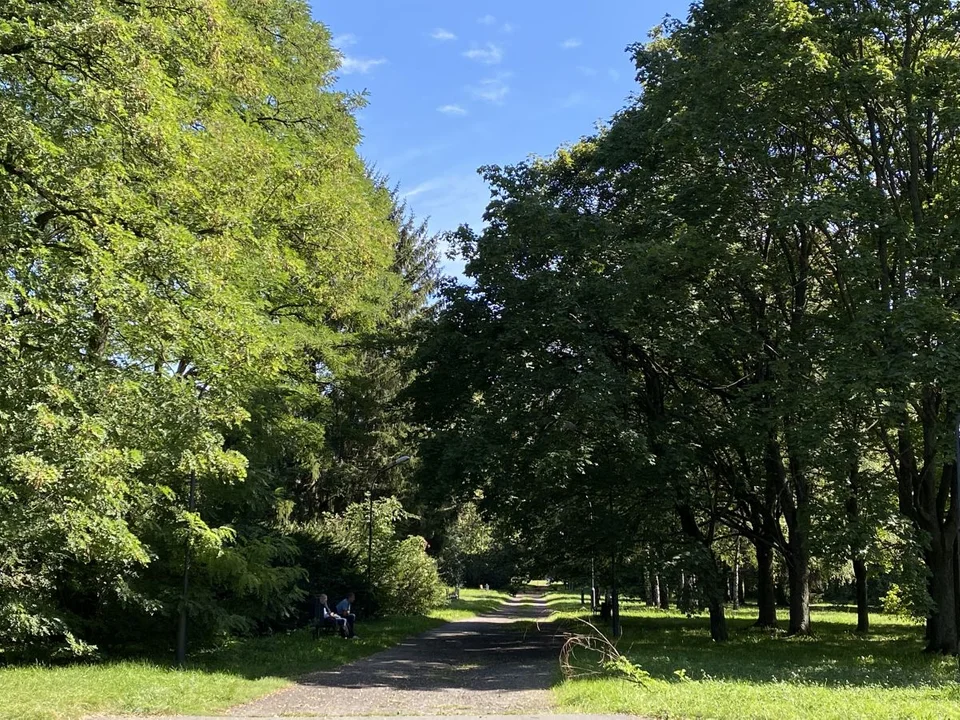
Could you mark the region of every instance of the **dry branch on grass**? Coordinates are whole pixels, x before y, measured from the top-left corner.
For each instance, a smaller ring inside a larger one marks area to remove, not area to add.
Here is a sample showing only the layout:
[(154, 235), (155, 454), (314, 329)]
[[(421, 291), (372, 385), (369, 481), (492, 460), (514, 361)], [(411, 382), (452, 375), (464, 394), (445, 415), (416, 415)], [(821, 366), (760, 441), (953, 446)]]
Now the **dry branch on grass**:
[(619, 652), (615, 643), (590, 622), (583, 619), (579, 620), (593, 632), (587, 634), (571, 633), (560, 650), (560, 665), (563, 676), (567, 680), (601, 676), (619, 676), (638, 684), (645, 684), (650, 675)]

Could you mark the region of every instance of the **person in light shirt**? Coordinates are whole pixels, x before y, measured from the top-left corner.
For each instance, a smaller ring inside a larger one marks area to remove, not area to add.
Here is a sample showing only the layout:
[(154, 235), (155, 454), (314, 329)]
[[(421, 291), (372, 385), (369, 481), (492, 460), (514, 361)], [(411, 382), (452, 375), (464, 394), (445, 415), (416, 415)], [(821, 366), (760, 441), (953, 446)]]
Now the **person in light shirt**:
[(317, 625), (317, 630), (321, 626), (327, 624), (332, 624), (337, 627), (342, 637), (347, 638), (348, 636), (347, 627), (348, 623), (346, 618), (337, 613), (333, 612), (328, 605), (328, 599), (326, 594), (320, 593), (315, 597), (314, 612), (314, 621)]
[(356, 617), (352, 610), (352, 605), (355, 600), (355, 593), (349, 592), (347, 596), (336, 605), (336, 610), (339, 615), (346, 620), (347, 632), (346, 637), (351, 638), (357, 637), (355, 633), (355, 623)]

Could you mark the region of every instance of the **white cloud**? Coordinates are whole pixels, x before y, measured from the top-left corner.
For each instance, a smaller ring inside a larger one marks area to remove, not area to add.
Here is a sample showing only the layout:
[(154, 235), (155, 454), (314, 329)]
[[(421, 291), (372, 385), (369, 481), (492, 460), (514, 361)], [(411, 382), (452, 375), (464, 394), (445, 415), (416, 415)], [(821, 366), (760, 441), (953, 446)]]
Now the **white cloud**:
[(588, 77), (592, 77), (597, 75), (597, 70), (592, 67), (580, 65), (576, 68), (580, 74)]
[(566, 50), (578, 48), (582, 45), (582, 41), (577, 38), (568, 38), (561, 43), (560, 47)]
[(502, 25), (501, 30), (504, 33), (509, 34), (513, 32), (515, 28), (511, 23), (507, 22)]
[(358, 39), (353, 33), (349, 33), (334, 36), (331, 40), (331, 45), (336, 48), (342, 48), (352, 46), (357, 43)]
[(434, 231), (454, 230), (463, 222), (478, 228), (482, 223), (482, 214), (490, 198), (490, 190), (481, 177), (473, 172), (461, 172), (454, 170), (446, 174), (428, 179), (402, 194), (403, 199), (409, 200), (416, 198), (412, 204), (418, 216), (428, 218), (430, 228)]
[(401, 167), (407, 166), (411, 163), (428, 157), (432, 157), (447, 150), (449, 146), (447, 143), (434, 143), (430, 145), (409, 148), (396, 155), (389, 156), (382, 158), (380, 163), (388, 173), (392, 173), (396, 171)]
[(610, 80), (617, 81), (620, 77), (620, 72), (615, 69), (611, 68), (607, 70)]
[(459, 105), (453, 104), (447, 104), (437, 108), (438, 112), (449, 115), (456, 115), (461, 116), (467, 114), (467, 111)]
[(407, 200), (422, 194), (429, 193), (443, 185), (440, 179), (435, 179), (424, 182), (407, 191), (402, 193), (402, 199)]
[(376, 67), (388, 63), (385, 58), (370, 59), (368, 58), (359, 58), (343, 55), (340, 70), (342, 74), (347, 75), (357, 73), (362, 74), (366, 74)]
[(511, 77), (510, 73), (501, 73), (496, 76), (482, 80), (476, 85), (467, 88), (474, 98), (499, 105), (503, 104), (506, 97), (510, 90), (510, 88), (506, 81)]
[(442, 28), (435, 28), (431, 34), (431, 37), (436, 40), (443, 41), (449, 41), (456, 40), (457, 36), (449, 30)]
[(561, 102), (560, 107), (565, 109), (574, 107), (581, 104), (585, 101), (586, 97), (584, 93), (577, 91), (571, 93)]
[(490, 14), (488, 14), (478, 19), (478, 23), (485, 25), (492, 25), (496, 22), (496, 18)]
[(500, 63), (503, 58), (503, 51), (501, 47), (492, 43), (487, 43), (486, 47), (475, 47), (463, 53), (463, 56), (481, 63), (491, 65)]
[[(461, 224), (467, 224), (478, 230), (483, 227), (483, 212), (491, 198), (489, 187), (477, 173), (464, 169), (451, 168), (449, 172), (425, 180), (411, 189), (402, 193), (403, 198), (409, 201), (418, 218), (426, 218), (431, 233), (456, 230)], [(446, 258), (442, 262), (442, 270), (448, 275), (462, 275), (464, 267), (464, 261), (445, 240), (441, 240), (441, 253)]]

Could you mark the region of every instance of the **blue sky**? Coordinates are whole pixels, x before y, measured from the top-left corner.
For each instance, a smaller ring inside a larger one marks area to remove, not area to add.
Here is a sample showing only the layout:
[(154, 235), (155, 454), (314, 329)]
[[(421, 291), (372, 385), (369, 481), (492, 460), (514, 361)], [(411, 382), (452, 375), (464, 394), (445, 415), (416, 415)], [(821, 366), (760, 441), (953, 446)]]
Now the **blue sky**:
[[(369, 93), (369, 106), (360, 111), (359, 120), (364, 137), (360, 153), (399, 186), (418, 217), (429, 217), (432, 231), (452, 230), (462, 223), (478, 226), (490, 193), (475, 170), (482, 165), (515, 163), (531, 155), (548, 155), (559, 146), (591, 133), (598, 122), (607, 120), (635, 89), (634, 72), (625, 46), (647, 38), (648, 31), (667, 15), (686, 17), (690, 0), (552, 0), (446, 0), (362, 0), (329, 2), (311, 0), (314, 18), (329, 27), (344, 57), (340, 86)], [(458, 272), (457, 262), (447, 265), (448, 272)]]

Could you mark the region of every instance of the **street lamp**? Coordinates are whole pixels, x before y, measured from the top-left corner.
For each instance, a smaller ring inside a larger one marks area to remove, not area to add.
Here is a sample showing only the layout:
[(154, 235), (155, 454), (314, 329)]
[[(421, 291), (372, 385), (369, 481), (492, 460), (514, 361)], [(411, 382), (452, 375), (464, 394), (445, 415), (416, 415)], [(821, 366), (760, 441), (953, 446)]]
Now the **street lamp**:
[[(186, 659), (187, 635), (187, 608), (189, 585), (189, 572), (191, 560), (191, 539), (188, 533), (185, 549), (183, 581), (183, 591), (180, 604), (176, 654), (176, 662), (179, 667), (183, 667)], [(191, 514), (196, 511), (196, 493), (197, 481), (195, 472), (190, 472), (188, 509)]]
[(392, 461), (372, 474), (368, 494), (368, 552), (366, 574), (367, 586), (370, 587), (371, 580), (373, 539), (373, 483), (381, 474), (409, 461), (411, 456), (402, 455)]
[[(955, 419), (955, 450), (956, 454), (955, 461), (955, 469), (954, 508), (956, 513), (958, 536), (955, 540), (954, 551), (954, 606), (956, 628), (960, 628), (960, 412)], [(960, 653), (958, 653), (958, 668), (960, 668)]]

